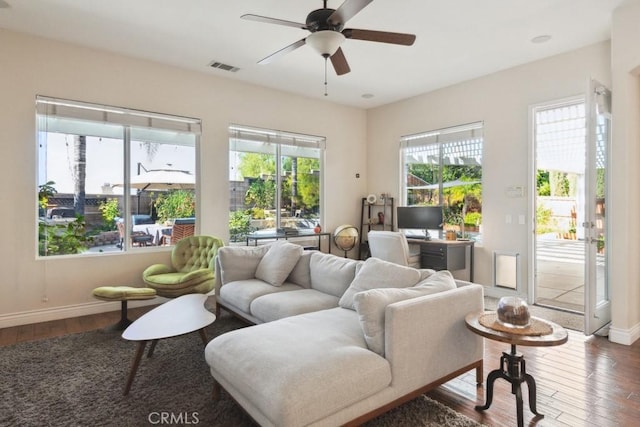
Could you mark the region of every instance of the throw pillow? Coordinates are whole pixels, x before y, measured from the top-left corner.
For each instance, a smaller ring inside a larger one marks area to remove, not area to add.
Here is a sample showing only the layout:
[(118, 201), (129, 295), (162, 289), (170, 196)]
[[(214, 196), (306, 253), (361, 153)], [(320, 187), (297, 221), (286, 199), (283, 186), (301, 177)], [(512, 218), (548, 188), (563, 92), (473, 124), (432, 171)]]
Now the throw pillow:
[(339, 257), (335, 255), (313, 251), (310, 262), (310, 270), (311, 288), (330, 295), (340, 298), (345, 292), (357, 274), (359, 264), (364, 264), (364, 261), (357, 261), (352, 259)]
[(341, 307), (354, 310), (353, 301), (354, 295), (360, 292), (372, 289), (381, 288), (403, 288), (415, 285), (420, 280), (421, 276), (419, 270), (385, 261), (377, 258), (368, 258), (362, 266), (338, 303)]
[(312, 255), (313, 251), (303, 251), (303, 253), (286, 280), (286, 282), (290, 282), (301, 286), (304, 288), (311, 288), (310, 260)]
[(421, 281), (427, 278), (435, 273), (436, 271), (432, 269), (421, 269), (419, 270), (421, 274), (420, 281)]
[(240, 280), (246, 280), (255, 278), (255, 272), (262, 258), (268, 250), (268, 246), (246, 247), (248, 246), (227, 246), (219, 248), (217, 255), (218, 259), (217, 263), (220, 268), (220, 277), (222, 284), (226, 284), (232, 282)]
[(457, 288), (455, 280), (451, 273), (447, 270), (441, 270), (434, 273), (430, 275), (426, 279), (422, 280), (415, 285), (416, 288), (426, 288), (430, 289), (430, 293), (434, 293)]
[(380, 288), (357, 293), (354, 297), (354, 307), (359, 316), (360, 324), (369, 349), (384, 357), (385, 349), (385, 310), (387, 306), (393, 303), (409, 299), (433, 294), (447, 290), (457, 288), (454, 279), (449, 271), (444, 270), (435, 273), (415, 286), (407, 288)]
[(262, 258), (256, 269), (255, 277), (268, 283), (274, 286), (281, 286), (291, 272), (302, 255), (304, 249), (299, 245), (294, 244), (284, 241), (277, 241), (270, 245), (268, 251)]

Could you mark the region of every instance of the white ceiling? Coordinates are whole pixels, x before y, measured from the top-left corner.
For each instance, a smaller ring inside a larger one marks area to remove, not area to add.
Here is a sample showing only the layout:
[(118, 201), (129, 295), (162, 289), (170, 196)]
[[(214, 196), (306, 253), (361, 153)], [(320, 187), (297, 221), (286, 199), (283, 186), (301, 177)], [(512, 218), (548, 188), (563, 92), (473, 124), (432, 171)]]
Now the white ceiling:
[[(304, 46), (268, 64), (256, 64), (264, 57), (306, 36), (308, 32), (301, 29), (244, 20), (239, 16), (248, 13), (304, 23), (308, 12), (322, 7), (322, 0), (0, 0), (0, 27), (155, 61), (352, 106), (370, 108), (410, 97), (463, 81), (609, 39), (611, 12), (625, 0), (374, 0), (345, 25), (350, 28), (412, 33), (418, 35), (415, 44), (409, 47), (347, 39), (341, 46), (351, 68), (350, 74), (336, 76), (329, 63), (328, 96), (324, 97), (324, 60), (308, 46)], [(236, 73), (213, 69), (208, 66), (214, 60), (240, 68)], [(548, 43), (534, 44), (529, 40), (538, 35), (552, 35)], [(337, 9), (344, 0), (328, 0), (328, 8)], [(373, 98), (365, 99), (362, 94), (373, 94)]]

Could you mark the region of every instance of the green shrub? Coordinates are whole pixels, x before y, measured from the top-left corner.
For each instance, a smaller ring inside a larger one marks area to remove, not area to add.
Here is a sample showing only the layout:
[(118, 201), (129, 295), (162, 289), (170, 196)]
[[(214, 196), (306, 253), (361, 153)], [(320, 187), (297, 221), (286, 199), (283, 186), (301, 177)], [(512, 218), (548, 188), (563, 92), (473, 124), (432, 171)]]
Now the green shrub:
[(155, 203), (158, 219), (162, 222), (170, 219), (195, 217), (195, 196), (192, 191), (180, 190), (173, 190), (166, 194), (161, 194), (156, 198)]
[(77, 254), (83, 252), (88, 249), (88, 244), (94, 239), (91, 237), (87, 237), (85, 233), (85, 224), (84, 217), (80, 215), (76, 215), (76, 221), (71, 222), (64, 224), (47, 224), (44, 222), (39, 222), (39, 254), (42, 256)]
[(552, 209), (546, 208), (542, 205), (538, 205), (536, 208), (536, 234), (543, 234), (551, 232), (556, 232), (557, 226), (555, 222), (552, 217), (553, 213)]
[(465, 225), (472, 226), (478, 226), (482, 221), (482, 214), (479, 212), (471, 212), (466, 214), (464, 221)]
[(116, 230), (116, 218), (120, 216), (120, 210), (118, 205), (118, 201), (115, 197), (103, 202), (99, 205), (99, 210), (101, 211), (103, 220), (106, 227), (105, 231)]
[(250, 211), (244, 211), (238, 210), (230, 214), (229, 222), (230, 242), (236, 242), (243, 241), (246, 237), (252, 230), (250, 225), (251, 217)]

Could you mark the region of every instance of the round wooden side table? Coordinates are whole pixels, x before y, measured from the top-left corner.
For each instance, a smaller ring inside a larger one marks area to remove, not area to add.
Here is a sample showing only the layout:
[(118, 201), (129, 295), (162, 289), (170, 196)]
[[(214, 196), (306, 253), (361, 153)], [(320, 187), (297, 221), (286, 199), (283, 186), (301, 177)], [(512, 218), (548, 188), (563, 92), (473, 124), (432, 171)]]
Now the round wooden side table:
[(523, 427), (523, 405), (521, 384), (526, 381), (529, 391), (529, 408), (536, 416), (544, 417), (536, 410), (536, 384), (534, 378), (526, 372), (524, 356), (516, 351), (516, 345), (535, 346), (555, 346), (563, 344), (568, 341), (568, 334), (566, 330), (555, 323), (534, 317), (531, 318), (531, 324), (536, 326), (536, 330), (529, 335), (527, 330), (505, 327), (495, 322), (496, 312), (481, 312), (468, 314), (465, 319), (466, 326), (475, 333), (489, 339), (510, 344), (511, 352), (503, 352), (500, 361), (500, 368), (488, 373), (487, 380), (486, 402), (483, 406), (478, 405), (475, 409), (481, 411), (488, 410), (492, 402), (494, 381), (500, 377), (512, 384), (512, 392), (516, 397), (517, 421), (518, 427)]

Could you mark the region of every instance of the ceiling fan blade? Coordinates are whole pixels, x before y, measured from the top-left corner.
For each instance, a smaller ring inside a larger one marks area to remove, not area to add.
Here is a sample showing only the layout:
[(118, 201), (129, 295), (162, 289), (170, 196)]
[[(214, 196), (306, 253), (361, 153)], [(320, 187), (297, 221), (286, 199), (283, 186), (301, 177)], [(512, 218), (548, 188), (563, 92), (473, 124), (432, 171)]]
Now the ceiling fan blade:
[(335, 71), (337, 75), (342, 75), (350, 72), (350, 68), (345, 57), (343, 52), (341, 48), (338, 49), (330, 58)]
[(258, 64), (266, 64), (271, 62), (279, 57), (291, 52), (296, 49), (306, 44), (305, 38), (300, 40), (285, 47), (266, 57), (259, 61)]
[(329, 16), (328, 21), (334, 25), (339, 24), (344, 24), (374, 0), (345, 0), (343, 4)]
[(409, 46), (413, 44), (416, 38), (416, 36), (412, 34), (388, 32), (357, 29), (346, 29), (341, 32), (346, 38), (369, 41), (386, 43)]
[(274, 18), (251, 14), (245, 14), (240, 17), (243, 19), (260, 22), (281, 25), (303, 29), (307, 29), (306, 25), (301, 23)]

